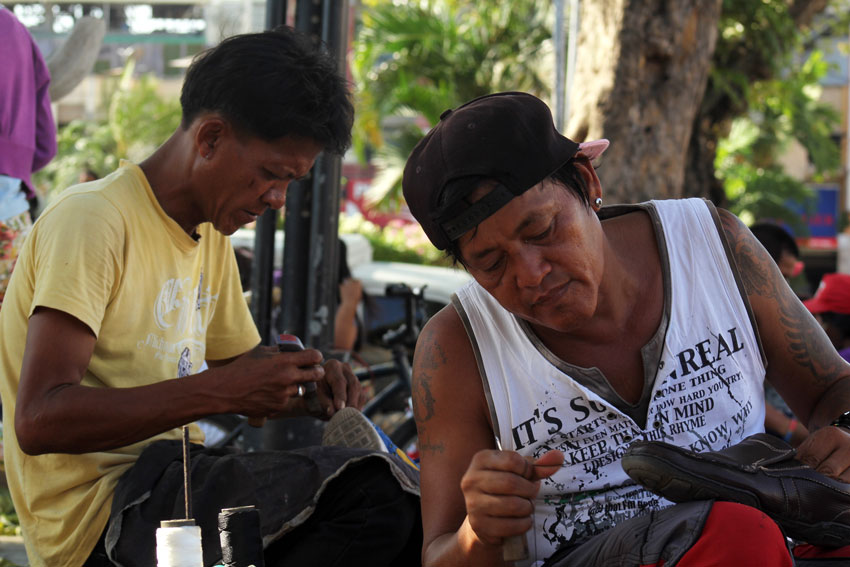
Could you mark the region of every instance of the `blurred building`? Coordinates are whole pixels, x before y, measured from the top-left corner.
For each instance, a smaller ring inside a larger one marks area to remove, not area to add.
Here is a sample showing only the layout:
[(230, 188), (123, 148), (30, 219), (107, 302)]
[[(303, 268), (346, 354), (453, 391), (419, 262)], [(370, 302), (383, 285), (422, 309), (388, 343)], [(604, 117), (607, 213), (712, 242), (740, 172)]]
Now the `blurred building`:
[(850, 206), (850, 145), (847, 140), (850, 127), (850, 60), (847, 48), (849, 36), (829, 38), (823, 41), (821, 48), (829, 65), (829, 71), (821, 82), (820, 101), (827, 104), (839, 113), (841, 120), (832, 134), (833, 141), (840, 149), (842, 165), (833, 177), (821, 180), (814, 180), (815, 169), (805, 149), (795, 141), (781, 159), (786, 171), (792, 176), (807, 183), (815, 191), (811, 203), (800, 203), (798, 209), (808, 228), (809, 235), (795, 235), (806, 265), (806, 271), (809, 281), (816, 285), (823, 274), (836, 271), (850, 273), (850, 229), (847, 225)]
[(122, 0), (98, 3), (83, 3), (60, 0), (50, 3), (22, 1), (4, 3), (30, 30), (46, 59), (65, 40), (77, 19), (88, 16), (105, 19), (107, 30), (99, 56), (92, 73), (71, 93), (55, 104), (54, 111), (60, 125), (79, 118), (93, 118), (104, 109), (103, 99), (108, 91), (107, 80), (121, 73), (129, 58), (134, 58), (135, 74), (153, 73), (163, 96), (178, 96), (183, 73), (191, 58), (206, 46), (216, 44), (224, 37), (237, 33), (262, 30), (265, 25), (266, 0), (191, 0), (178, 3), (156, 0), (141, 4)]

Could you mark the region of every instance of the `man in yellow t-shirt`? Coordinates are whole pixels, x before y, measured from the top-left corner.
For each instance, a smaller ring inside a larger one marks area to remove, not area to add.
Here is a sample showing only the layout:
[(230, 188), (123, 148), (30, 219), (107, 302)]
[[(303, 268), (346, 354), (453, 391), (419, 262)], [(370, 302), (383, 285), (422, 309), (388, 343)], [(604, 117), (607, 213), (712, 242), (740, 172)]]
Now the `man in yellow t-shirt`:
[[(291, 28), (232, 37), (199, 56), (187, 72), (181, 96), (182, 124), (162, 146), (138, 165), (125, 162), (109, 176), (65, 190), (40, 217), (22, 250), (0, 314), (0, 394), (3, 404), (6, 472), (32, 566), (117, 565), (154, 566), (158, 522), (183, 517), (181, 427), (211, 414), (234, 413), (257, 417), (280, 417), (309, 414), (299, 391), (304, 382), (317, 382), (324, 420), (346, 406), (362, 407), (362, 391), (351, 370), (335, 361), (325, 363), (317, 350), (287, 353), (263, 346), (244, 300), (229, 235), (270, 208), (282, 208), (288, 183), (307, 175), (320, 151), (342, 153), (349, 144), (353, 110), (346, 85), (328, 56)], [(195, 425), (190, 426), (193, 516), (203, 533), (204, 564), (222, 561), (217, 519), (220, 509), (246, 505), (259, 507), (267, 565), (330, 565), (334, 564), (411, 565), (419, 562), (418, 477), (388, 454), (341, 447), (316, 447), (300, 451), (243, 453), (203, 448), (203, 435)]]

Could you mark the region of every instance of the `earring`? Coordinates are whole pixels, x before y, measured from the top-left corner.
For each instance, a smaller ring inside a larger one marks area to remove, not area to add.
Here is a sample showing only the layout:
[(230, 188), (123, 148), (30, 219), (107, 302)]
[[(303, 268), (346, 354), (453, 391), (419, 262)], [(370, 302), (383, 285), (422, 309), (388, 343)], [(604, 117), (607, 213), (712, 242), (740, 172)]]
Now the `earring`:
[(594, 205), (597, 207), (601, 207), (603, 202), (601, 197), (597, 197), (594, 202)]

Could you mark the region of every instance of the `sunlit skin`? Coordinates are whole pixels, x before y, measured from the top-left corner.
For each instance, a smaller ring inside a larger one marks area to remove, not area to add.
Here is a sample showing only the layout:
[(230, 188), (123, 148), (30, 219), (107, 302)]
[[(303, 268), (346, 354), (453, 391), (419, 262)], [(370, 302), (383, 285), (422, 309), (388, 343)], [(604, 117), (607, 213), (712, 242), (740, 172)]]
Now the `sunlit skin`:
[(244, 225), (254, 221), (268, 209), (279, 209), (284, 206), (286, 190), (291, 182), (307, 176), (322, 148), (316, 141), (295, 137), (285, 137), (271, 141), (242, 134), (233, 129), (229, 122), (214, 113), (197, 118), (185, 131), (178, 131), (177, 137), (192, 137), (192, 156), (180, 163), (189, 163), (191, 170), (183, 178), (193, 180), (189, 186), (174, 185), (172, 180), (179, 178), (168, 171), (171, 149), (179, 153), (185, 146), (180, 146), (172, 139), (156, 151), (157, 161), (150, 158), (140, 164), (165, 212), (190, 235), (200, 223), (209, 222), (221, 233), (229, 235)]

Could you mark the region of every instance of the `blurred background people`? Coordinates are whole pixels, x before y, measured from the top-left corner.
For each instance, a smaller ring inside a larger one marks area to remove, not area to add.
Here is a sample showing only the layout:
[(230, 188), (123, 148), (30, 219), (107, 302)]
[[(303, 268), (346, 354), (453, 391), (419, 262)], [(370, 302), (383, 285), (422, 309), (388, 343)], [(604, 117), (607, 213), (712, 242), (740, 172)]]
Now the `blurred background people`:
[(347, 259), (347, 247), (343, 239), (338, 239), (339, 249), (338, 255), (339, 259), (338, 276), (339, 280), (337, 308), (334, 323), (334, 349), (352, 352), (359, 350), (362, 345), (364, 330), (363, 323), (358, 311), (363, 298), (363, 287), (361, 281), (353, 277)]
[[(804, 264), (800, 259), (799, 249), (793, 237), (781, 226), (767, 222), (759, 222), (750, 226), (750, 230), (759, 241), (777, 265), (782, 275), (789, 283), (803, 272)], [(765, 430), (779, 437), (794, 446), (798, 446), (809, 435), (805, 426), (799, 422), (787, 404), (769, 383), (765, 382)]]
[(850, 361), (850, 275), (838, 273), (832, 273), (824, 275), (813, 297), (803, 303), (821, 324), (838, 352), (846, 360)]
[[(791, 284), (791, 280), (801, 275), (804, 269), (804, 264), (800, 257), (799, 247), (793, 237), (781, 226), (768, 222), (759, 222), (750, 226), (750, 230), (764, 247), (777, 265), (784, 278)], [(802, 295), (795, 290), (796, 294)]]
[(20, 248), (32, 224), (31, 203), (37, 198), (30, 175), (43, 167), (53, 158), (57, 151), (56, 132), (48, 91), (50, 75), (41, 53), (29, 32), (10, 10), (0, 6), (0, 94), (0, 307)]
[(96, 180), (100, 177), (94, 171), (92, 168), (87, 167), (82, 171), (80, 173), (78, 179), (79, 183), (83, 183)]

